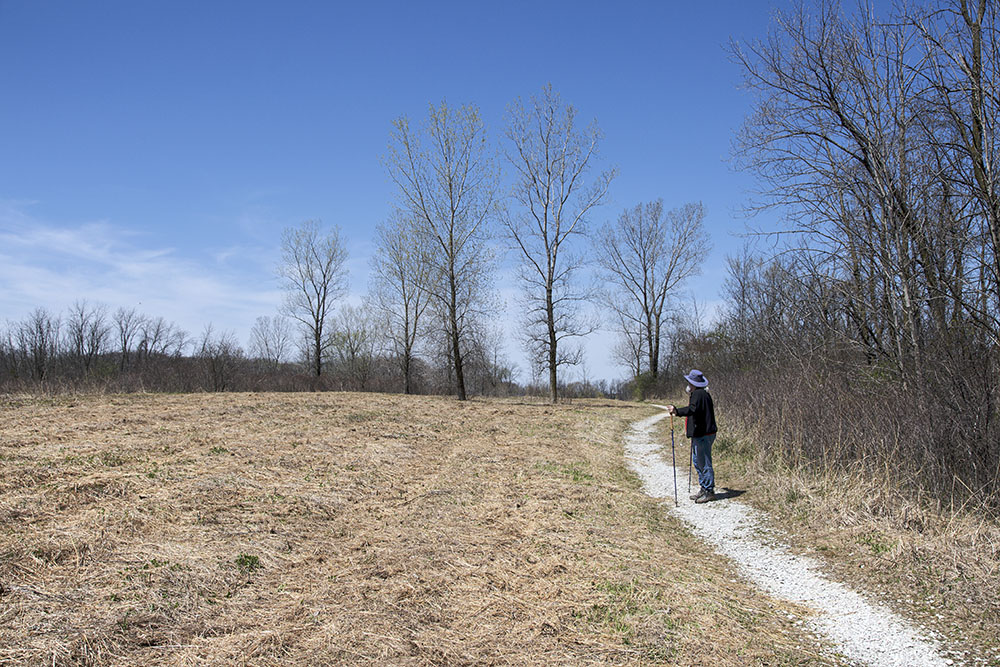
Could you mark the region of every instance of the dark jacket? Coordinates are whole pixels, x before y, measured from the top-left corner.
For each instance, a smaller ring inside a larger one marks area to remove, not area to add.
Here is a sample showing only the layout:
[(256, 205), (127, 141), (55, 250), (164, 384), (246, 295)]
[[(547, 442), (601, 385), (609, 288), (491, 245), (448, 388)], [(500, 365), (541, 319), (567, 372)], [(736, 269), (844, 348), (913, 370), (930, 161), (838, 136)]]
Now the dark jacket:
[(676, 415), (687, 417), (686, 424), (686, 434), (688, 438), (699, 437), (716, 433), (717, 429), (714, 413), (714, 404), (708, 391), (703, 388), (695, 388), (691, 390), (688, 407), (676, 407)]

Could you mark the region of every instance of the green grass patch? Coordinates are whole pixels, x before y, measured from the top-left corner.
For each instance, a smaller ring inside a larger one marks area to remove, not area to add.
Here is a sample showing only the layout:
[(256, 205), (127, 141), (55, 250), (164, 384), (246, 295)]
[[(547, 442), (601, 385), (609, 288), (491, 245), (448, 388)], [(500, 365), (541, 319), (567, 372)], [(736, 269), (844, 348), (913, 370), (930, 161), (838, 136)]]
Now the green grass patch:
[(254, 572), (263, 567), (259, 557), (251, 554), (242, 553), (235, 559), (235, 563), (239, 570), (244, 574), (249, 574)]
[(572, 481), (580, 483), (585, 482), (589, 482), (594, 479), (593, 475), (587, 471), (588, 465), (586, 462), (569, 463), (547, 462), (541, 464), (537, 464), (535, 468), (541, 471), (553, 473), (570, 478)]
[(884, 534), (877, 530), (873, 530), (859, 536), (857, 540), (859, 544), (867, 546), (871, 551), (873, 555), (879, 555), (890, 552), (892, 548), (888, 537)]

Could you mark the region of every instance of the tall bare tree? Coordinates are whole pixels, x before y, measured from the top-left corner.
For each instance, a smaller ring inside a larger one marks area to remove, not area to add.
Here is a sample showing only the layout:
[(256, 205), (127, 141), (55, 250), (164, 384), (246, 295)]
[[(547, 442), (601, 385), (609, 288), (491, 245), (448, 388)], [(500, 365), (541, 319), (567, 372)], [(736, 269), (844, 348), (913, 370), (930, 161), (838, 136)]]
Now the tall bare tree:
[(558, 399), (557, 372), (560, 366), (580, 363), (581, 349), (569, 350), (561, 343), (569, 338), (584, 336), (594, 330), (594, 324), (581, 317), (580, 305), (589, 300), (590, 292), (580, 284), (577, 275), (585, 260), (582, 248), (575, 247), (574, 240), (585, 235), (588, 215), (604, 200), (615, 174), (614, 170), (600, 172), (589, 183), (587, 179), (596, 156), (601, 135), (595, 121), (585, 128), (576, 127), (576, 109), (571, 105), (564, 105), (550, 84), (525, 104), (520, 98), (509, 107), (506, 133), (509, 143), (505, 156), (517, 175), (512, 195), (519, 208), (503, 218), (507, 233), (520, 258), (519, 273), (525, 306), (525, 332), (529, 351), (547, 367), (549, 379), (549, 398), (554, 404)]
[(320, 377), (329, 340), (325, 332), (328, 320), (332, 316), (336, 301), (347, 292), (347, 252), (337, 227), (325, 234), (318, 221), (309, 220), (296, 228), (285, 228), (282, 237), (282, 262), (279, 268), (279, 273), (286, 296), (282, 309), (283, 314), (300, 323), (307, 346), (306, 355), (315, 378)]
[(664, 211), (662, 199), (623, 212), (616, 223), (605, 225), (596, 242), (597, 259), (610, 287), (607, 304), (636, 340), (641, 340), (646, 346), (647, 369), (654, 378), (658, 375), (663, 329), (667, 321), (668, 301), (688, 278), (700, 273), (702, 261), (710, 248), (710, 242), (703, 226), (704, 209), (701, 203), (690, 203), (675, 209)]
[(428, 236), (418, 233), (415, 225), (403, 217), (404, 213), (398, 212), (394, 218), (376, 228), (376, 251), (372, 261), (371, 304), (379, 313), (386, 326), (386, 333), (403, 376), (404, 392), (409, 395), (413, 390), (414, 363), (417, 343), (422, 327), (426, 328), (424, 316), (429, 302), (431, 266), (428, 260), (429, 248), (424, 246)]
[[(747, 84), (766, 100), (743, 126), (737, 156), (742, 164), (759, 174), (765, 187), (760, 205), (781, 208), (798, 240), (798, 267), (810, 267), (810, 280), (822, 279), (840, 295), (850, 325), (833, 329), (848, 343), (862, 347), (868, 356), (890, 363), (903, 383), (922, 380), (930, 347), (956, 323), (973, 315), (984, 332), (996, 331), (988, 309), (976, 306), (984, 291), (975, 284), (990, 275), (989, 226), (992, 195), (980, 186), (976, 135), (983, 108), (977, 108), (979, 84), (948, 64), (934, 45), (935, 28), (898, 16), (880, 20), (871, 9), (846, 17), (836, 2), (823, 0), (812, 12), (803, 7), (777, 15), (770, 38), (732, 47), (746, 74)], [(944, 2), (934, 16), (963, 16), (948, 30), (969, 31), (966, 19), (976, 22), (964, 2)], [(981, 235), (973, 231), (978, 219), (984, 221)], [(978, 281), (969, 269), (978, 263)]]
[(491, 235), (490, 223), (496, 215), (498, 172), (478, 108), (470, 105), (454, 109), (443, 102), (439, 107), (431, 105), (427, 120), (419, 131), (415, 131), (405, 116), (394, 121), (385, 162), (390, 177), (397, 186), (400, 204), (414, 222), (415, 231), (424, 238), (430, 270), (429, 294), (444, 323), (450, 346), (449, 356), (454, 374), (455, 389), (459, 400), (467, 399), (463, 363), (470, 338), (486, 304), (491, 301), (487, 293), (493, 268), (493, 257), (488, 243)]
[(997, 4), (985, 0), (952, 0), (926, 9), (906, 5), (907, 18), (924, 40), (927, 65), (920, 70), (921, 78), (929, 83), (934, 94), (927, 101), (948, 132), (930, 135), (943, 155), (940, 171), (948, 182), (953, 200), (965, 195), (975, 212), (963, 235), (982, 238), (985, 247), (964, 259), (978, 267), (978, 288), (965, 293), (958, 289), (951, 289), (948, 298), (959, 300), (994, 345), (1000, 344), (1000, 163), (1000, 25)]

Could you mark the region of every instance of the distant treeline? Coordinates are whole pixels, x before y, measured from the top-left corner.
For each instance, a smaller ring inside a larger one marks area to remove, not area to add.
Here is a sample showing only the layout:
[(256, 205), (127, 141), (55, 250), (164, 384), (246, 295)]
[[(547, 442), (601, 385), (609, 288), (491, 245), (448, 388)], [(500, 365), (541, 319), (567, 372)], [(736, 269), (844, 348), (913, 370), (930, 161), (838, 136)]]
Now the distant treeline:
[[(0, 328), (0, 391), (13, 392), (107, 391), (111, 392), (284, 391), (346, 390), (357, 391), (404, 392), (405, 382), (401, 359), (385, 349), (386, 339), (369, 325), (362, 309), (347, 307), (339, 315), (329, 335), (322, 375), (313, 376), (311, 360), (305, 355), (292, 362), (288, 358), (309, 348), (293, 349), (291, 327), (281, 316), (257, 318), (248, 347), (243, 347), (231, 332), (216, 332), (210, 325), (196, 338), (164, 318), (147, 316), (133, 309), (120, 308), (112, 311), (103, 305), (78, 300), (65, 315), (38, 308), (24, 318)], [(548, 387), (516, 382), (514, 369), (503, 359), (498, 338), (485, 338), (470, 351), (467, 380), (473, 394), (485, 396), (547, 395)], [(446, 355), (440, 359), (417, 357), (411, 360), (411, 393), (446, 394), (454, 392), (454, 381)], [(608, 397), (629, 395), (630, 384), (603, 380), (595, 382), (573, 382), (562, 385), (566, 397)]]

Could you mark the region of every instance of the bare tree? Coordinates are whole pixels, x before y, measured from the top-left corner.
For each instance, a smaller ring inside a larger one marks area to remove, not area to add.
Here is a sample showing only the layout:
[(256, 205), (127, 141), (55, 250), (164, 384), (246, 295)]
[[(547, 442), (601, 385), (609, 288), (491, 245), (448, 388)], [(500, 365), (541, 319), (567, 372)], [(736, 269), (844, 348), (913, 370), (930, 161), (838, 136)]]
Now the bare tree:
[(230, 331), (224, 331), (217, 335), (214, 334), (213, 327), (211, 323), (206, 326), (198, 343), (197, 356), (201, 361), (208, 383), (209, 388), (213, 391), (225, 391), (230, 388), (237, 375), (239, 364), (244, 356), (243, 350), (239, 347), (235, 335)]
[(138, 332), (138, 342), (136, 346), (136, 354), (137, 360), (145, 360), (151, 357), (161, 357), (181, 354), (187, 342), (188, 334), (173, 323), (166, 320), (162, 317), (143, 317)]
[(644, 347), (637, 334), (623, 330), (618, 333), (617, 339), (612, 349), (612, 357), (620, 365), (628, 369), (633, 377), (637, 377), (642, 373), (644, 352)]
[(113, 318), (116, 330), (120, 355), (120, 369), (123, 373), (129, 364), (131, 355), (134, 349), (136, 336), (142, 327), (145, 317), (132, 308), (119, 307), (115, 312)]
[(810, 271), (809, 281), (816, 289), (834, 289), (843, 303), (847, 326), (832, 318), (833, 332), (846, 343), (862, 347), (867, 357), (890, 363), (899, 381), (922, 383), (930, 348), (968, 319), (996, 343), (996, 310), (989, 305), (992, 265), (990, 224), (993, 194), (979, 157), (980, 149), (991, 150), (975, 138), (989, 131), (988, 112), (978, 94), (988, 85), (954, 63), (964, 58), (959, 51), (945, 56), (934, 42), (947, 32), (970, 48), (967, 65), (973, 69), (978, 19), (968, 12), (968, 3), (945, 2), (934, 16), (958, 18), (941, 34), (936, 26), (898, 16), (879, 20), (870, 9), (845, 19), (836, 2), (821, 2), (813, 13), (802, 8), (777, 15), (770, 39), (732, 48), (745, 69), (747, 84), (768, 100), (744, 124), (737, 155), (742, 165), (758, 173), (765, 187), (760, 207), (778, 207), (788, 215), (788, 229), (797, 235), (796, 262)]
[(10, 379), (17, 379), (20, 375), (20, 365), (13, 327), (10, 323), (8, 323), (0, 332), (0, 368)]
[(701, 203), (692, 203), (664, 212), (662, 199), (623, 212), (616, 223), (604, 227), (597, 241), (596, 250), (599, 264), (611, 289), (608, 294), (607, 304), (634, 340), (642, 340), (646, 347), (647, 369), (654, 378), (658, 375), (663, 329), (667, 322), (668, 300), (687, 279), (700, 273), (701, 262), (711, 246), (703, 227), (704, 211)]
[(585, 261), (582, 249), (574, 248), (574, 239), (585, 235), (588, 214), (605, 199), (614, 174), (613, 170), (600, 173), (588, 184), (587, 177), (597, 152), (601, 134), (595, 122), (583, 130), (576, 126), (576, 109), (570, 105), (563, 106), (560, 97), (549, 84), (526, 105), (519, 99), (509, 107), (506, 134), (510, 144), (505, 156), (517, 174), (512, 196), (520, 208), (503, 218), (507, 233), (520, 258), (519, 275), (523, 290), (527, 342), (530, 352), (544, 362), (549, 374), (549, 398), (554, 403), (558, 400), (557, 373), (560, 366), (579, 363), (581, 350), (568, 350), (560, 343), (568, 338), (584, 336), (593, 331), (595, 325), (580, 316), (580, 305), (590, 299), (590, 291), (580, 285), (577, 275)]
[(429, 300), (431, 265), (428, 259), (430, 249), (424, 245), (428, 236), (418, 233), (416, 225), (402, 217), (403, 213), (397, 212), (396, 216), (386, 224), (379, 225), (376, 230), (377, 249), (372, 261), (371, 305), (378, 310), (385, 325), (385, 330), (403, 376), (404, 392), (409, 395), (413, 390), (414, 362), (417, 344)]
[(469, 352), (471, 382), (478, 387), (479, 393), (486, 395), (501, 395), (509, 392), (517, 373), (504, 354), (503, 333), (499, 327), (485, 325), (478, 328)]
[(36, 308), (26, 319), (21, 322), (16, 331), (17, 343), (20, 353), (24, 358), (32, 378), (39, 381), (46, 380), (59, 354), (59, 333), (61, 324), (59, 317), (42, 308)]
[(925, 42), (926, 64), (918, 73), (930, 86), (934, 94), (924, 99), (946, 131), (929, 135), (941, 155), (941, 172), (950, 186), (951, 199), (961, 198), (971, 203), (973, 213), (968, 226), (962, 230), (966, 235), (983, 239), (982, 252), (968, 254), (966, 261), (979, 267), (973, 280), (976, 288), (964, 291), (955, 287), (960, 281), (953, 281), (948, 298), (959, 300), (981, 330), (995, 345), (1000, 344), (1000, 166), (997, 162), (1000, 152), (1000, 30), (997, 6), (985, 0), (956, 0), (925, 9), (915, 6), (904, 6), (905, 17)]
[(320, 377), (329, 340), (325, 330), (336, 301), (347, 292), (347, 253), (337, 227), (325, 235), (318, 221), (307, 221), (297, 228), (285, 228), (282, 237), (282, 262), (278, 272), (287, 295), (281, 312), (301, 324), (308, 347), (306, 356), (310, 363), (315, 377)]
[(612, 351), (613, 358), (622, 366), (628, 369), (634, 378), (643, 373), (643, 362), (646, 355), (647, 347), (644, 336), (644, 329), (635, 325), (642, 319), (636, 314), (637, 310), (636, 304), (624, 302), (618, 304), (612, 311), (617, 339)]
[(380, 337), (377, 325), (367, 304), (359, 307), (345, 303), (334, 318), (331, 326), (329, 347), (332, 359), (340, 372), (351, 388), (363, 391), (367, 389), (375, 369), (377, 351)]
[(107, 308), (101, 304), (91, 304), (84, 300), (78, 300), (72, 306), (66, 321), (66, 333), (68, 346), (82, 373), (89, 374), (92, 370), (95, 361), (106, 349), (111, 332), (111, 327), (107, 320)]
[(454, 110), (444, 103), (437, 107), (431, 106), (427, 120), (421, 131), (414, 131), (405, 116), (394, 121), (385, 163), (391, 178), (397, 187), (401, 206), (410, 216), (428, 249), (427, 259), (430, 269), (429, 293), (444, 322), (451, 349), (449, 353), (458, 399), (467, 399), (463, 363), (474, 326), (490, 300), (487, 292), (492, 271), (493, 258), (489, 247), (490, 223), (496, 213), (498, 173), (486, 137), (484, 125), (477, 107), (467, 105)]
[(287, 356), (292, 340), (292, 333), (286, 319), (279, 315), (271, 317), (267, 316), (257, 317), (250, 333), (250, 349), (253, 356), (263, 361), (272, 369), (276, 369)]

